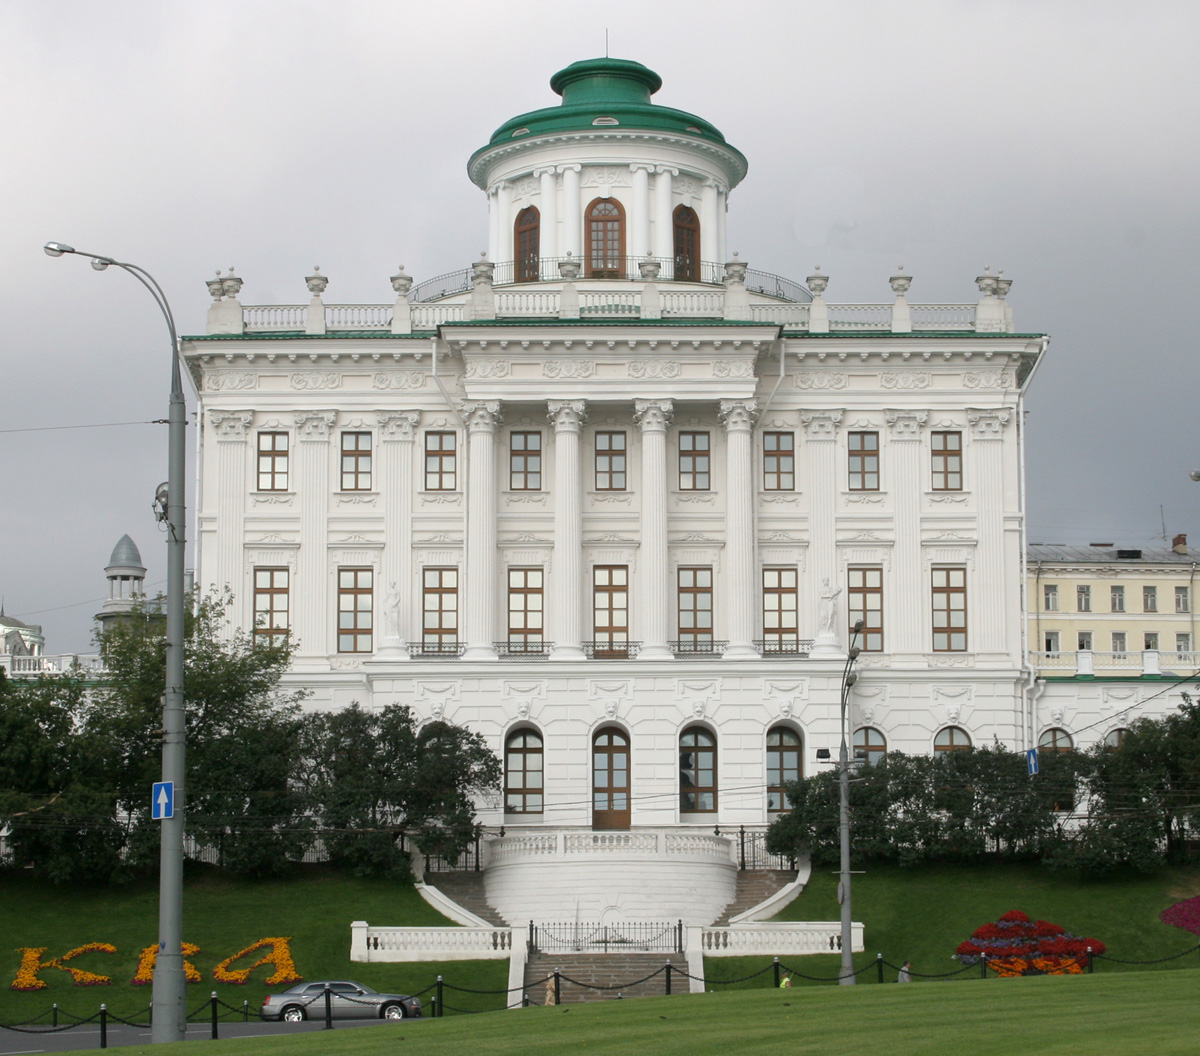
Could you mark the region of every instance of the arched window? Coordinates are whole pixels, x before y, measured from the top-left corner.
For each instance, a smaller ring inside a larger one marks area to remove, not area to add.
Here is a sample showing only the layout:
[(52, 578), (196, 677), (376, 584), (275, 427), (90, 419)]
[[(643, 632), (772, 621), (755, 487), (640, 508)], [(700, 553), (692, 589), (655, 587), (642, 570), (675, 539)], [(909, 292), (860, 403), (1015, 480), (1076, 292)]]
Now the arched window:
[(700, 281), (700, 229), (699, 220), (694, 210), (684, 205), (679, 205), (673, 213), (675, 280)]
[(587, 277), (622, 278), (624, 273), (624, 211), (616, 199), (596, 199), (589, 205), (585, 214)]
[(786, 727), (776, 727), (767, 732), (767, 789), (768, 811), (777, 813), (789, 810), (791, 806), (785, 791), (785, 785), (798, 781), (802, 775), (802, 741), (798, 732)]
[(529, 729), (522, 729), (509, 734), (505, 744), (505, 813), (541, 814), (544, 808), (543, 793), (543, 742), (539, 732)]
[(854, 759), (863, 761), (872, 765), (883, 759), (887, 751), (886, 737), (877, 729), (873, 727), (863, 727), (854, 732), (853, 737)]
[(529, 206), (520, 212), (516, 218), (514, 230), (515, 262), (515, 281), (520, 282), (538, 281), (540, 266), (540, 216), (537, 207)]
[(593, 829), (629, 829), (631, 820), (630, 787), (630, 750), (629, 739), (623, 731), (610, 727), (598, 730), (593, 739)]
[(1128, 733), (1128, 729), (1121, 727), (1113, 730), (1106, 736), (1104, 742), (1105, 746), (1120, 749), (1123, 745), (1125, 738)]
[(948, 726), (938, 732), (935, 738), (934, 747), (934, 752), (958, 751), (970, 749), (972, 744), (969, 734), (961, 728), (956, 726)]
[(1050, 753), (1065, 753), (1074, 750), (1073, 738), (1065, 731), (1059, 728), (1053, 728), (1044, 732), (1039, 739), (1038, 746), (1039, 752)]
[(715, 736), (703, 728), (689, 728), (681, 734), (679, 742), (680, 807), (681, 813), (713, 812), (717, 807), (717, 753)]

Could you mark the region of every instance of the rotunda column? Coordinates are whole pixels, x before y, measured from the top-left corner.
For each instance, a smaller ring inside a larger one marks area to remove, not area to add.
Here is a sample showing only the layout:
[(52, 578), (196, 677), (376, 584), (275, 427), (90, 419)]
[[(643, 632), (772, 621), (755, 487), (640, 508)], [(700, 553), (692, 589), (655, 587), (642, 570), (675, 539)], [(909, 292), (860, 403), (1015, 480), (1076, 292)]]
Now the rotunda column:
[[(716, 183), (711, 179), (704, 182), (701, 193), (700, 210), (702, 256), (712, 253), (720, 265), (725, 260), (719, 255), (723, 249), (720, 243), (718, 209), (718, 196)], [(710, 247), (705, 251), (704, 246)]]
[(727, 594), (723, 606), (728, 614), (727, 625), (729, 643), (723, 655), (724, 659), (758, 659), (758, 654), (753, 645), (754, 620), (752, 606), (757, 593), (754, 587), (755, 550), (753, 532), (754, 475), (752, 459), (752, 430), (757, 413), (757, 399), (742, 400), (721, 400), (718, 414), (726, 430), (726, 518)]
[(515, 216), (513, 214), (513, 189), (510, 181), (501, 181), (497, 189), (498, 220), (496, 256), (492, 263), (512, 262), (514, 258), (514, 248), (513, 244)]
[(563, 200), (562, 255), (569, 253), (577, 260), (582, 260), (582, 213), (581, 190), (581, 164), (559, 166), (563, 180)]
[(639, 563), (642, 601), (635, 604), (641, 615), (640, 621), (642, 646), (639, 659), (648, 660), (672, 659), (673, 655), (667, 645), (670, 604), (667, 523), (667, 468), (666, 431), (673, 413), (673, 401), (636, 399), (634, 419), (641, 431), (641, 537)]
[(670, 168), (660, 167), (656, 169), (655, 187), (654, 226), (654, 256), (662, 262), (662, 279), (672, 279), (674, 275), (673, 218), (673, 176), (678, 171)]
[[(554, 168), (545, 168), (535, 173), (540, 179), (540, 205), (539, 254), (542, 260), (552, 259), (559, 256), (558, 243), (557, 175)], [(557, 277), (557, 268), (541, 267), (539, 274), (542, 279)]]
[(494, 262), (498, 260), (499, 242), (500, 209), (498, 187), (492, 186), (488, 191), (489, 225), (488, 259)]
[(463, 409), (468, 431), (468, 478), (467, 512), (468, 529), (465, 594), (460, 597), (466, 647), (463, 660), (495, 660), (494, 631), (497, 592), (496, 543), (497, 486), (495, 452), (495, 432), (501, 418), (499, 401), (465, 403)]
[(580, 431), (585, 418), (586, 405), (584, 401), (552, 401), (547, 402), (548, 416), (554, 427), (555, 475), (554, 510), (554, 564), (552, 576), (553, 608), (551, 616), (555, 644), (550, 660), (582, 660), (582, 538), (580, 447)]
[(651, 254), (651, 221), (649, 186), (649, 176), (652, 166), (641, 164), (630, 164), (632, 175), (632, 204), (630, 253), (636, 264)]

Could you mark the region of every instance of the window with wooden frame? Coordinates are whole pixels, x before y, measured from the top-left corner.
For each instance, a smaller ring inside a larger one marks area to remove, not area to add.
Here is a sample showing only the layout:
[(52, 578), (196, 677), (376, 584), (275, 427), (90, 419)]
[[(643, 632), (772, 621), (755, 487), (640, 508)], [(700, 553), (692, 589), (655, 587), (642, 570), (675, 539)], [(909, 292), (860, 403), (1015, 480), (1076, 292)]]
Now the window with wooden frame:
[(544, 642), (544, 577), (542, 568), (509, 568), (508, 573), (508, 617), (507, 646), (510, 653), (530, 652), (541, 653)]
[(1106, 747), (1117, 749), (1121, 749), (1129, 729), (1121, 727), (1114, 730), (1107, 734), (1103, 742)]
[(1058, 586), (1055, 584), (1043, 584), (1043, 611), (1058, 611), (1059, 607), (1059, 597)]
[(713, 813), (717, 808), (717, 748), (715, 736), (708, 730), (698, 727), (686, 729), (679, 737), (680, 813)]
[(540, 431), (515, 431), (510, 433), (510, 490), (519, 491), (540, 491), (542, 487), (542, 435)]
[(931, 433), (932, 469), (932, 491), (962, 491), (962, 433), (957, 431), (936, 431)]
[(765, 491), (794, 491), (794, 432), (763, 432), (763, 487)]
[(674, 276), (677, 281), (700, 281), (701, 276), (700, 257), (700, 224), (696, 212), (686, 205), (680, 205), (674, 211), (673, 217), (674, 247)]
[(338, 623), (337, 636), (339, 653), (370, 653), (373, 647), (373, 570), (361, 568), (338, 568)]
[(883, 571), (881, 567), (852, 567), (847, 570), (848, 580), (847, 611), (849, 633), (852, 637), (854, 624), (861, 619), (864, 625), (857, 638), (859, 648), (864, 652), (881, 652), (884, 646), (883, 626), (882, 587)]
[(795, 651), (798, 647), (798, 575), (795, 567), (763, 568), (763, 615), (764, 651), (769, 652)]
[(967, 648), (966, 568), (960, 567), (942, 567), (932, 569), (932, 612), (933, 652), (964, 652)]
[(1190, 612), (1189, 595), (1189, 590), (1188, 586), (1177, 585), (1174, 589), (1175, 609), (1175, 613), (1185, 614)]
[(288, 432), (258, 432), (257, 437), (257, 491), (287, 491), (289, 479), (288, 464)]
[(505, 812), (515, 814), (542, 814), (544, 807), (544, 754), (542, 737), (536, 730), (522, 729), (509, 734), (505, 744)]
[(455, 432), (425, 432), (425, 491), (457, 491), (457, 438)]
[(678, 600), (678, 629), (679, 649), (685, 651), (710, 652), (713, 648), (713, 583), (711, 567), (682, 567), (677, 570)]
[(422, 650), (430, 653), (456, 652), (458, 644), (458, 568), (427, 567), (422, 572), (423, 599)]
[(622, 278), (624, 274), (625, 216), (620, 203), (614, 199), (598, 198), (588, 205), (585, 215), (586, 249), (586, 276), (596, 278)]
[(623, 655), (628, 652), (628, 566), (595, 566), (593, 570), (593, 628), (594, 648), (596, 657)]
[(876, 728), (867, 726), (856, 730), (853, 735), (853, 757), (855, 761), (864, 762), (869, 765), (873, 765), (883, 760), (887, 752), (887, 744), (885, 735)]
[(1038, 743), (1039, 752), (1050, 754), (1065, 754), (1074, 750), (1074, 743), (1071, 735), (1061, 728), (1052, 728), (1045, 731), (1040, 737)]
[(342, 432), (341, 437), (341, 491), (370, 491), (372, 484), (372, 438), (370, 432)]
[(540, 276), (540, 217), (538, 209), (532, 205), (521, 211), (517, 216), (514, 227), (515, 267), (515, 282), (528, 282), (537, 281)]
[(627, 458), (626, 435), (625, 431), (596, 431), (595, 436), (595, 490), (600, 491), (627, 491), (626, 463)]
[(271, 646), (281, 645), (286, 642), (290, 627), (289, 584), (289, 569), (285, 567), (256, 567), (253, 572), (254, 642)]
[(1158, 611), (1157, 598), (1157, 588), (1154, 586), (1143, 586), (1143, 611), (1149, 613)]
[(879, 491), (879, 433), (872, 431), (848, 432), (849, 480), (849, 491)]
[(802, 776), (802, 740), (797, 732), (787, 727), (774, 727), (768, 731), (766, 746), (766, 779), (768, 812), (780, 813), (790, 810), (792, 805), (786, 794), (786, 786), (799, 781)]
[(942, 729), (935, 735), (934, 752), (964, 751), (972, 748), (972, 742), (969, 733), (960, 727), (950, 726)]
[(710, 491), (710, 436), (709, 432), (691, 431), (682, 431), (678, 434), (679, 454), (679, 490), (684, 491)]

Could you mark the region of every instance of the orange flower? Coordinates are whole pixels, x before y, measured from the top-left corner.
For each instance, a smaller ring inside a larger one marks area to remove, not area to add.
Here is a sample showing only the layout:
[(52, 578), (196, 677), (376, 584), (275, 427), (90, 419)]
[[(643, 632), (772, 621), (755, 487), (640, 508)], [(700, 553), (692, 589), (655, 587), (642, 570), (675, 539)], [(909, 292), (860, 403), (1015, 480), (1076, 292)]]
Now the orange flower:
[(117, 953), (116, 947), (108, 943), (88, 943), (69, 951), (61, 957), (53, 959), (44, 963), (43, 967), (57, 967), (71, 974), (73, 985), (78, 986), (110, 985), (111, 977), (96, 974), (86, 970), (69, 967), (65, 962), (85, 953), (96, 952)]
[[(154, 970), (157, 958), (157, 945), (152, 945), (144, 948), (140, 954), (136, 973), (131, 981), (131, 985), (152, 985)], [(187, 983), (201, 983), (201, 976), (197, 969), (190, 962), (185, 959), (183, 965)], [(200, 952), (200, 947), (193, 944), (182, 943), (182, 952), (185, 958), (192, 956)]]
[[(290, 937), (275, 937), (261, 939), (218, 964), (213, 970), (213, 978), (220, 982), (242, 985), (248, 981), (250, 974), (255, 968), (265, 965), (272, 965), (276, 970), (264, 980), (268, 986), (291, 984), (301, 981), (302, 977), (298, 973), (290, 949)], [(261, 957), (247, 968), (243, 969), (231, 970), (229, 966), (242, 957), (265, 947), (271, 947), (271, 952)]]
[(41, 962), (41, 956), (48, 948), (20, 948), (16, 951), (22, 955), (21, 964), (16, 977), (10, 985), (10, 989), (18, 991), (34, 991), (47, 988), (48, 984), (39, 978), (40, 971), (44, 968), (53, 966), (53, 961), (47, 962)]

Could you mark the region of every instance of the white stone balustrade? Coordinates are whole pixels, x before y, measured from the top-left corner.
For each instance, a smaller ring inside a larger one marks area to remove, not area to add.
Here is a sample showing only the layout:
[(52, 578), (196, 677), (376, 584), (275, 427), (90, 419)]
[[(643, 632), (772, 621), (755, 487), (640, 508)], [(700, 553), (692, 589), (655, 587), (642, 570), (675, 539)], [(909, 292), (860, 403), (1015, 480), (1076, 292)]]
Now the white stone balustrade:
[(0, 667), (4, 669), (10, 677), (32, 678), (41, 675), (71, 674), (77, 671), (84, 675), (102, 675), (106, 670), (103, 657), (98, 654), (65, 654), (26, 656), (22, 655), (0, 654)]
[(1153, 651), (1100, 652), (1083, 650), (1083, 651), (1030, 652), (1030, 663), (1036, 670), (1087, 676), (1117, 672), (1123, 675), (1157, 675), (1164, 671), (1174, 672), (1193, 671), (1200, 667), (1200, 651)]
[(352, 938), (350, 960), (358, 962), (407, 962), (488, 959), (508, 959), (512, 952), (514, 939), (512, 929), (492, 927), (373, 927), (364, 921), (354, 921), (351, 926)]
[[(818, 922), (774, 923), (734, 925), (722, 928), (703, 928), (701, 932), (701, 947), (704, 956), (721, 957), (756, 955), (816, 954), (837, 952), (841, 926), (839, 921)], [(860, 922), (852, 922), (852, 952), (858, 953), (864, 951), (864, 925)]]

